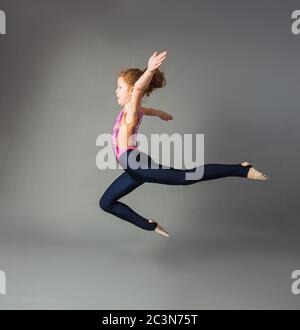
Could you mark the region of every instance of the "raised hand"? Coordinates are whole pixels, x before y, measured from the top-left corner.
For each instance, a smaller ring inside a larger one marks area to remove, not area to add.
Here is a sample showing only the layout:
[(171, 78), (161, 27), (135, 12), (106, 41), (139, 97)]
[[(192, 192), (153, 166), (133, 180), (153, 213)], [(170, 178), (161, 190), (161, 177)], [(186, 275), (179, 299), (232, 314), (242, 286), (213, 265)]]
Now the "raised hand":
[(148, 69), (149, 71), (153, 71), (159, 67), (163, 62), (166, 59), (167, 55), (167, 51), (165, 51), (159, 54), (158, 53), (156, 50), (149, 59), (148, 64)]

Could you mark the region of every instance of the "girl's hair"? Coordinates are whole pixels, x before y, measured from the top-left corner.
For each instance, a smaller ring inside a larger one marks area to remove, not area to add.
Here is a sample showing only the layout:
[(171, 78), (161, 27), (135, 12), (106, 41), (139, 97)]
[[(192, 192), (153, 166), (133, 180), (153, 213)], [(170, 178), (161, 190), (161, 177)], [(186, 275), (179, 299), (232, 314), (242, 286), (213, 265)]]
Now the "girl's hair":
[[(124, 69), (119, 72), (118, 77), (122, 77), (126, 84), (130, 86), (130, 87), (134, 86), (135, 82), (140, 78), (147, 69), (141, 70), (137, 68), (131, 68), (127, 69)], [(164, 72), (159, 70), (160, 69), (156, 69), (154, 72), (152, 79), (148, 87), (145, 91), (143, 95), (145, 94), (148, 96), (156, 89), (162, 88), (166, 85), (166, 81)]]

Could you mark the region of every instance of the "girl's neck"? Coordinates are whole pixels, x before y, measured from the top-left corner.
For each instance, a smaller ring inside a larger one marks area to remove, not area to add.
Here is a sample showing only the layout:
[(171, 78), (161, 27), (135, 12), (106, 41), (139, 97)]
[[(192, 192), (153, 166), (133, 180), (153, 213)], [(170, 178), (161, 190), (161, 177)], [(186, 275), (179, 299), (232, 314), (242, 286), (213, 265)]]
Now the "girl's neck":
[(124, 105), (123, 108), (123, 109), (126, 113), (129, 107), (129, 103), (128, 103)]

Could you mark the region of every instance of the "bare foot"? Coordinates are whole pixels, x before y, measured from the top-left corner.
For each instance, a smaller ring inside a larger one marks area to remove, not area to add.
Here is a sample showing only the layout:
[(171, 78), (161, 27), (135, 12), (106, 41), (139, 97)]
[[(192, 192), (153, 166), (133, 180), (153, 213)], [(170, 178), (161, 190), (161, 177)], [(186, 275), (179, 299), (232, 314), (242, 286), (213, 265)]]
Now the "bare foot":
[[(170, 236), (166, 230), (158, 224), (157, 225), (154, 231), (159, 234), (163, 236), (170, 237)], [(156, 223), (156, 222), (150, 219), (148, 221), (151, 223)]]
[[(267, 180), (271, 178), (267, 175), (260, 172), (253, 167), (250, 167), (249, 171), (248, 172), (247, 177), (248, 179), (259, 180)], [(244, 162), (240, 164), (243, 166), (252, 165), (247, 161)]]

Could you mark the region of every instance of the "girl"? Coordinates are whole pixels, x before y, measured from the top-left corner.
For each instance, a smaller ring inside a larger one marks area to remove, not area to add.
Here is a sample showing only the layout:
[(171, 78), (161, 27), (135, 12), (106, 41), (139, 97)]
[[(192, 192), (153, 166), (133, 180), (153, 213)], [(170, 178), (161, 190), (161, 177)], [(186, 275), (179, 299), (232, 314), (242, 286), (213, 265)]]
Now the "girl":
[[(165, 86), (166, 82), (163, 72), (158, 69), (167, 57), (167, 50), (159, 54), (155, 51), (149, 59), (147, 68), (142, 71), (136, 68), (127, 69), (120, 72), (118, 77), (116, 95), (119, 104), (122, 108), (119, 114), (115, 120), (112, 135), (112, 144), (116, 159), (125, 171), (106, 189), (99, 202), (101, 209), (148, 231), (153, 231), (169, 238), (169, 234), (157, 222), (152, 219), (148, 219), (137, 213), (127, 205), (118, 200), (144, 183), (148, 182), (172, 185), (189, 185), (197, 182), (222, 178), (227, 177), (240, 177), (257, 180), (268, 180), (268, 176), (258, 171), (247, 161), (237, 164), (204, 164), (204, 170), (202, 178), (197, 180), (186, 180), (185, 175), (188, 172), (194, 172), (196, 169), (177, 169), (170, 167), (166, 167), (160, 164), (156, 164), (150, 156), (138, 150), (135, 139), (139, 126), (144, 115), (152, 116), (156, 116), (164, 120), (173, 120), (172, 116), (165, 112), (150, 108), (145, 108), (141, 107), (141, 102), (144, 95), (149, 96), (153, 90)], [(132, 166), (132, 157), (139, 161), (140, 167)], [(155, 163), (156, 167), (152, 167)]]

